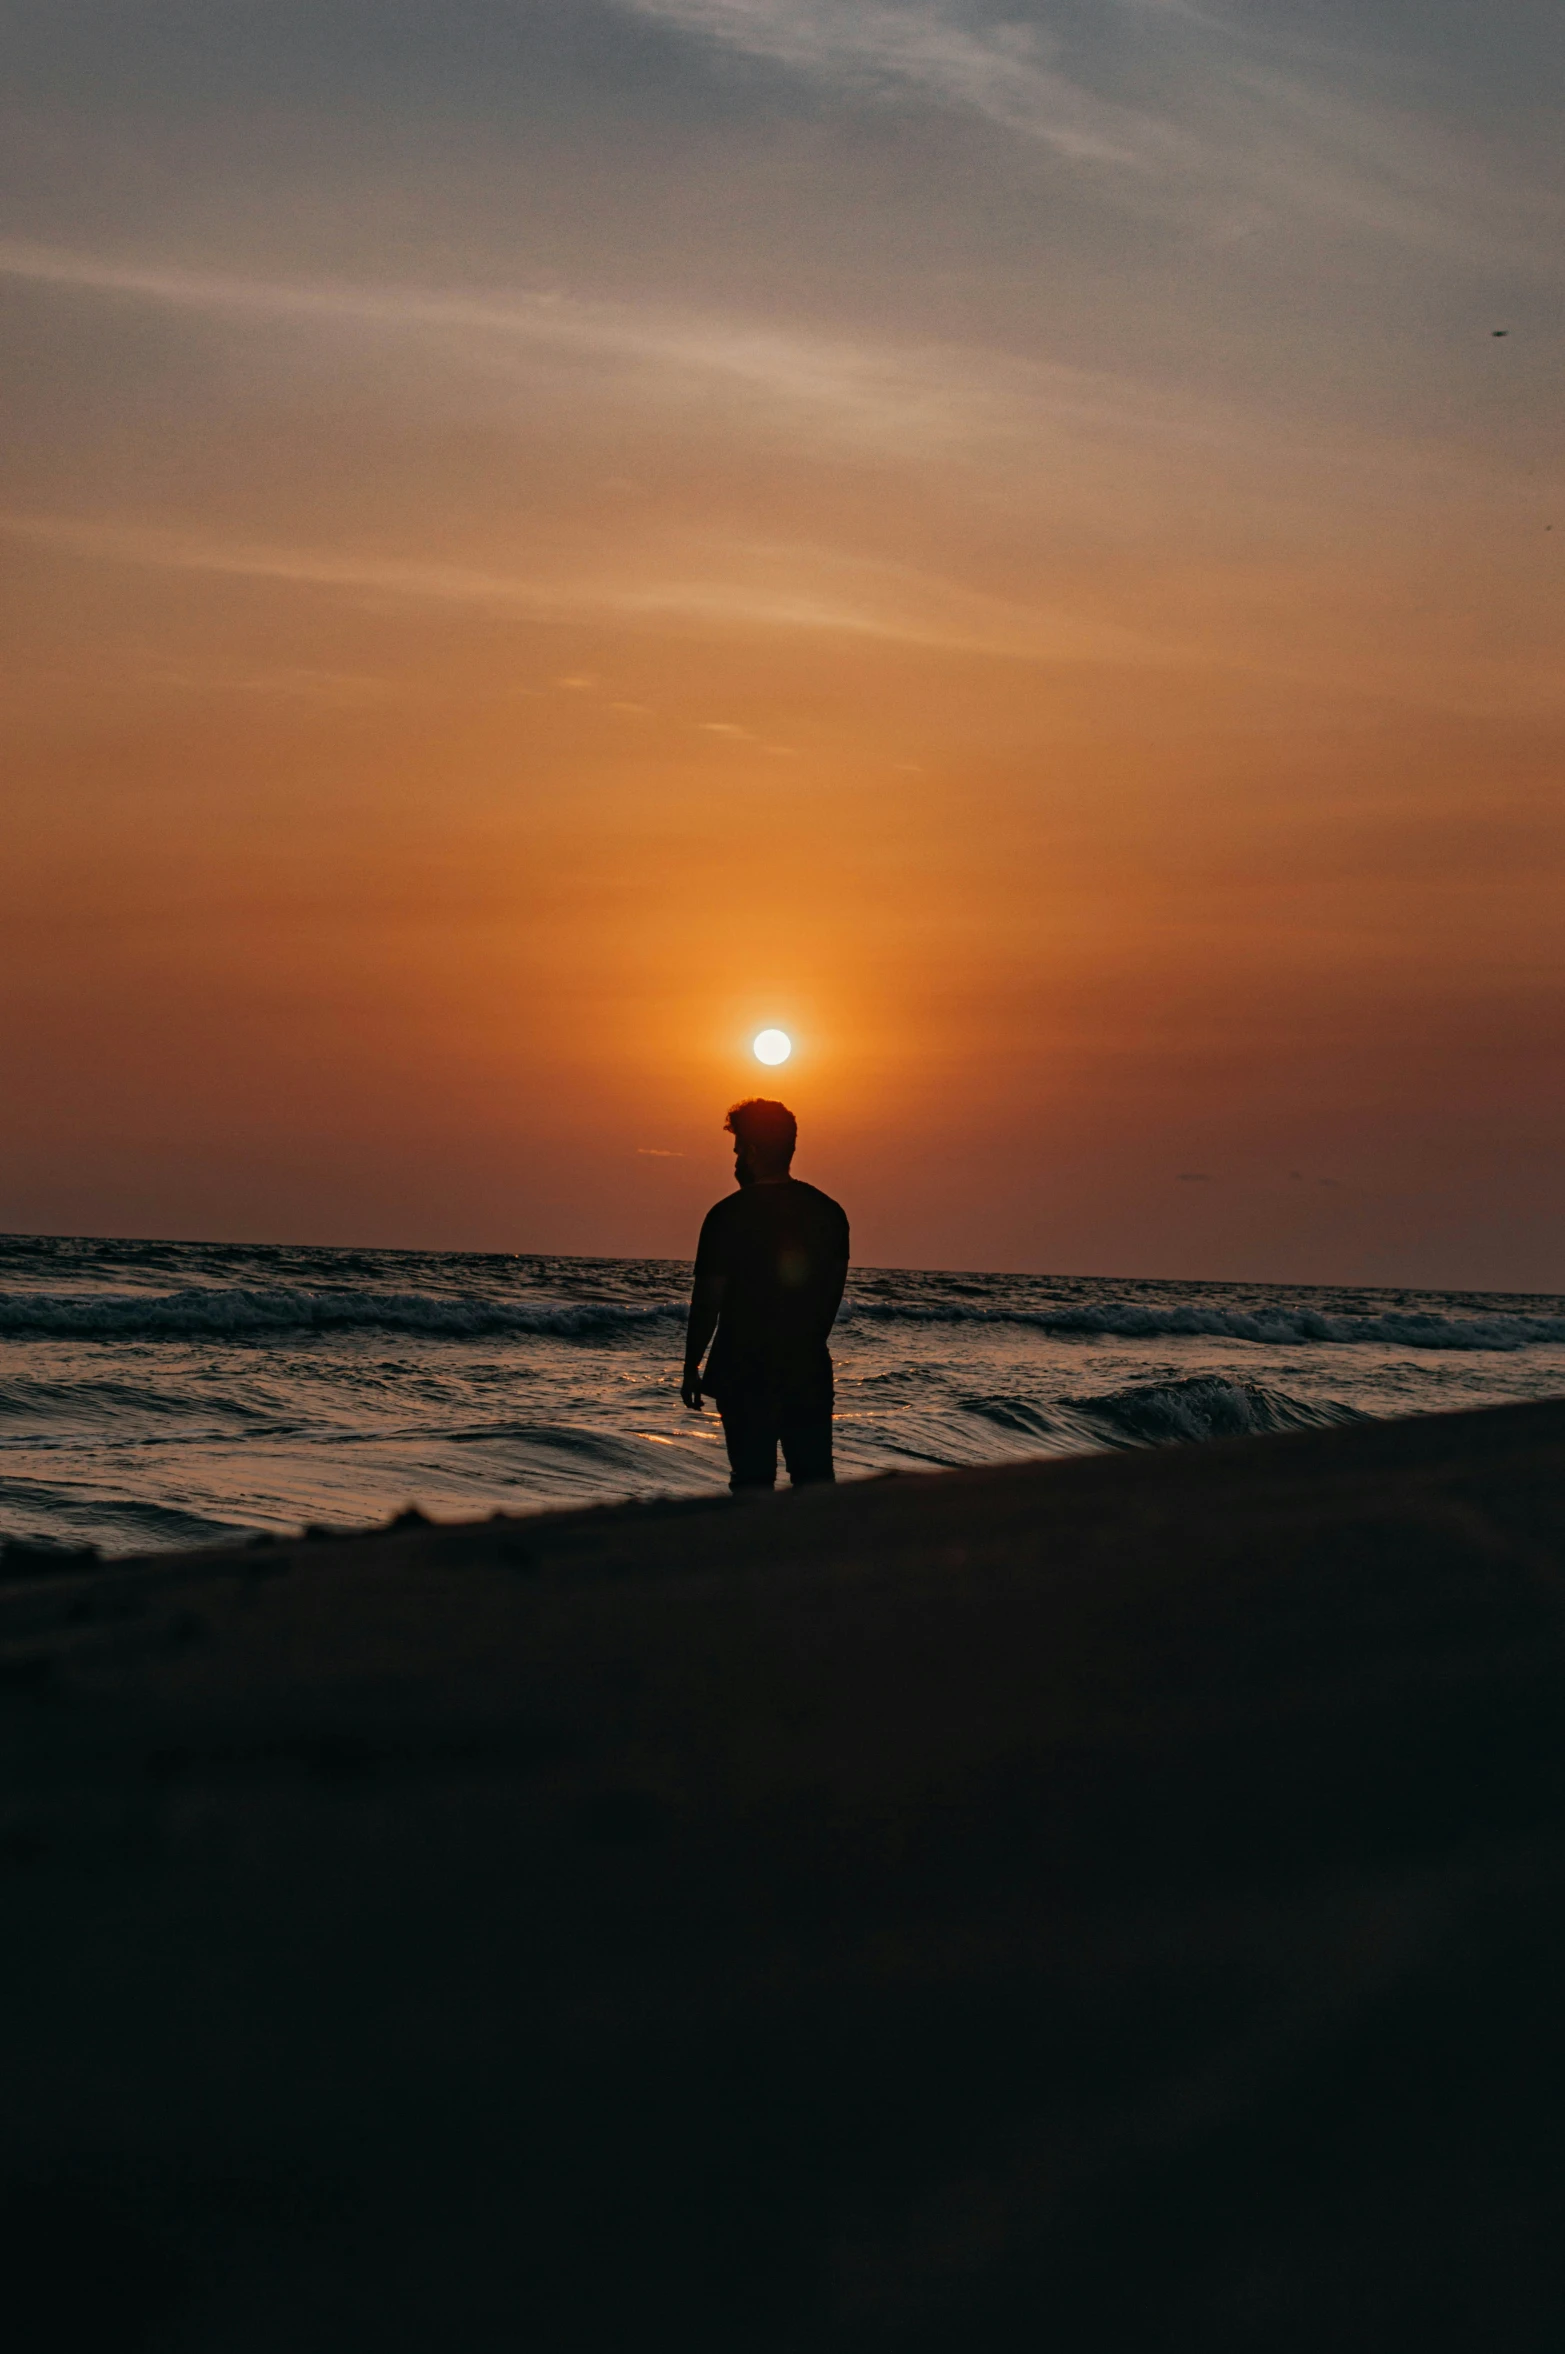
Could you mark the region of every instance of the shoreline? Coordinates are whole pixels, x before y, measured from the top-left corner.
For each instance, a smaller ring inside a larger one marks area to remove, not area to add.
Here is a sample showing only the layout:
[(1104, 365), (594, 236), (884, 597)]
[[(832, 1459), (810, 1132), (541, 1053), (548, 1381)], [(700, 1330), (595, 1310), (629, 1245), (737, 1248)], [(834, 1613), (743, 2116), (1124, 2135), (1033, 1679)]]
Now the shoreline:
[[(140, 1553), (384, 1522), (410, 1502), (442, 1519), (722, 1490), (727, 1471), (715, 1418), (686, 1413), (674, 1383), (689, 1294), (643, 1262), (470, 1265), (447, 1259), (81, 1244), (57, 1260), (11, 1246), (0, 1313), (8, 1398), (0, 1526), (7, 1537)], [(860, 1271), (835, 1334), (839, 1473), (852, 1477), (1266, 1433), (1348, 1420), (1485, 1407), (1565, 1393), (1565, 1299), (1230, 1287)]]
[(618, 2349), (652, 2335), (698, 2350), (1168, 2347), (1415, 2346), (1460, 2309), (1510, 2347), (1556, 2343), (1565, 2312), (1557, 2132), (1565, 2070), (1555, 1994), (1565, 1946), (1565, 1400), (1200, 1445), (875, 1478), (773, 1498), (703, 1497), (148, 1556), (0, 1582), (0, 1852), (14, 1926), (0, 2226), (27, 2345), (114, 2342), (176, 2354), (315, 2347)]

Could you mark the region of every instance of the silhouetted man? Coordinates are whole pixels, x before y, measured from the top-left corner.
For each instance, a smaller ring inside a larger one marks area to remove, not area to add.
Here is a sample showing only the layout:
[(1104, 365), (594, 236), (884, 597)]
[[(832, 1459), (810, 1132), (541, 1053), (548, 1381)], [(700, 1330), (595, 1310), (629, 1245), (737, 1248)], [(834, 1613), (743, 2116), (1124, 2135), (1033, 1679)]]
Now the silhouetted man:
[[(837, 1202), (789, 1173), (797, 1135), (795, 1117), (780, 1103), (754, 1098), (731, 1108), (725, 1124), (734, 1137), (737, 1191), (716, 1204), (701, 1225), (687, 1333), (682, 1395), (686, 1406), (700, 1411), (705, 1393), (716, 1399), (723, 1425), (733, 1489), (774, 1487), (779, 1441), (793, 1486), (835, 1479), (832, 1445), (833, 1369), (826, 1341), (842, 1299), (849, 1258), (849, 1224)], [(703, 1376), (700, 1363), (715, 1329), (716, 1338)]]

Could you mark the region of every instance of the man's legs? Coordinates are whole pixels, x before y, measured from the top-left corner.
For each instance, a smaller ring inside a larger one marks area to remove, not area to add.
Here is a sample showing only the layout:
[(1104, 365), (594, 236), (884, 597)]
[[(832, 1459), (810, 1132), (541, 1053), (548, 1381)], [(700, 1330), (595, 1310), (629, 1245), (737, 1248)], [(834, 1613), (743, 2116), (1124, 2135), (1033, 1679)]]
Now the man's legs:
[(720, 1411), (730, 1466), (730, 1488), (775, 1488), (779, 1438), (791, 1483), (796, 1486), (834, 1481), (832, 1390), (812, 1386), (806, 1393), (791, 1397), (760, 1391), (731, 1391), (720, 1400)]
[(761, 1393), (730, 1392), (720, 1400), (719, 1407), (730, 1466), (730, 1489), (769, 1489), (775, 1487), (778, 1432), (778, 1412), (775, 1400)]
[(780, 1435), (784, 1458), (793, 1486), (834, 1481), (832, 1399), (829, 1393), (823, 1400), (818, 1398), (797, 1402), (785, 1401), (782, 1409)]

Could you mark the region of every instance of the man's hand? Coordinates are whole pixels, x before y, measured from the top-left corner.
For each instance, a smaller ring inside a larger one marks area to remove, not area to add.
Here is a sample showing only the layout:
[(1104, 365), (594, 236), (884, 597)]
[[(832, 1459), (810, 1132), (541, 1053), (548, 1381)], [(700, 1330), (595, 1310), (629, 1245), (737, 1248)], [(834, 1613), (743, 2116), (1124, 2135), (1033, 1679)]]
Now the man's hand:
[(686, 1408), (700, 1412), (703, 1408), (700, 1372), (702, 1361), (717, 1328), (726, 1288), (726, 1277), (696, 1274), (685, 1339), (684, 1367), (681, 1384), (681, 1395)]

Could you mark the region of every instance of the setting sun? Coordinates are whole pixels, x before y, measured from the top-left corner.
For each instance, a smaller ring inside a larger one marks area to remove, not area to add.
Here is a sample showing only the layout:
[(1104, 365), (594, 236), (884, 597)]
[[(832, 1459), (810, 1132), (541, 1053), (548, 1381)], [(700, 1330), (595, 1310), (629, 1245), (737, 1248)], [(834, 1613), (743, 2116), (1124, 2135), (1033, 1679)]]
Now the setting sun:
[(757, 1059), (764, 1064), (774, 1066), (784, 1063), (791, 1055), (792, 1043), (787, 1034), (779, 1029), (771, 1028), (758, 1033), (753, 1042), (753, 1051)]

